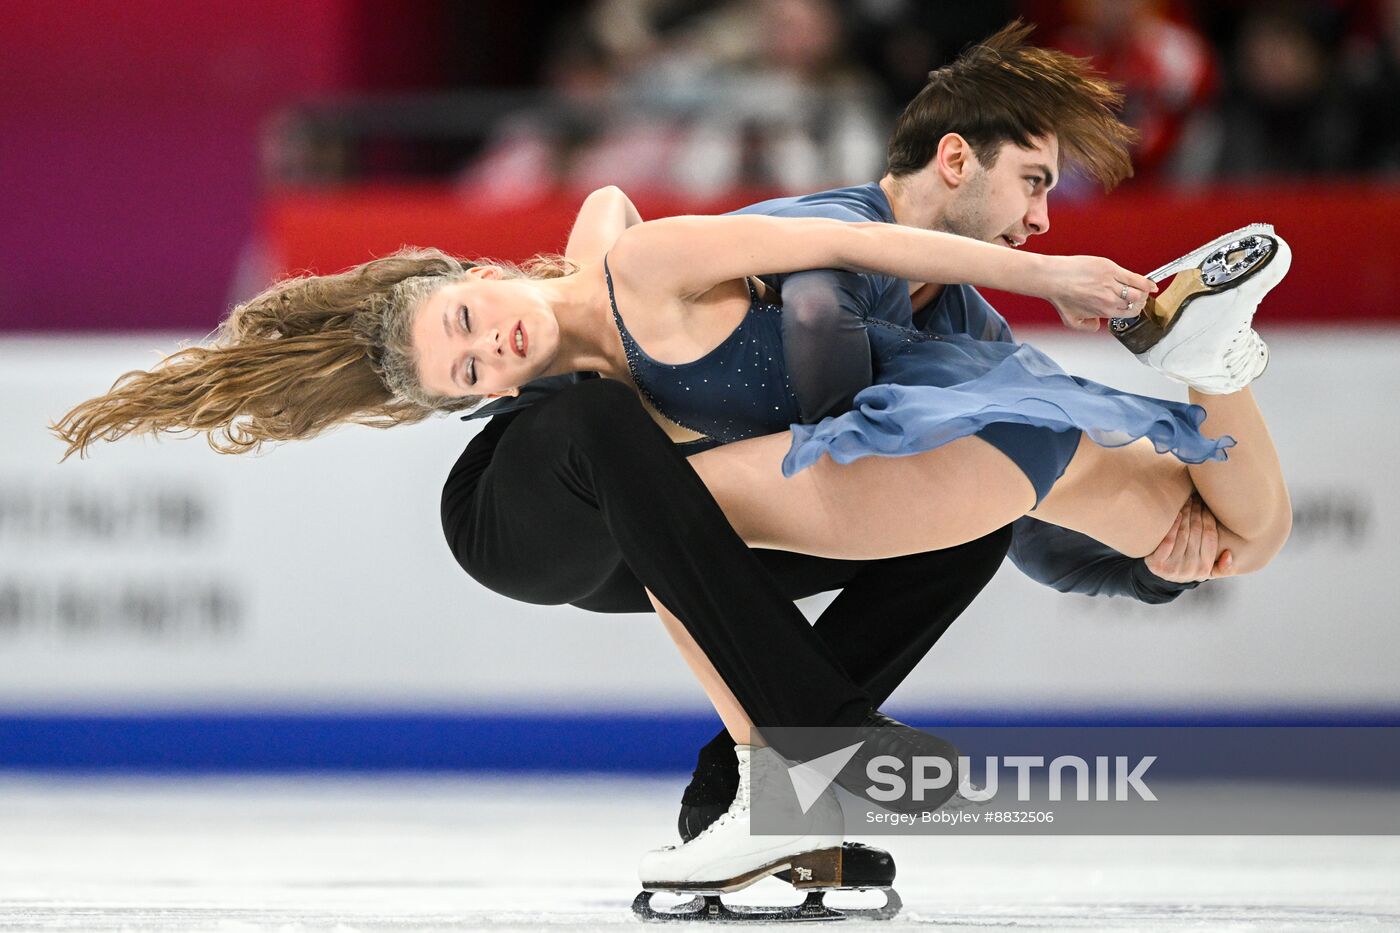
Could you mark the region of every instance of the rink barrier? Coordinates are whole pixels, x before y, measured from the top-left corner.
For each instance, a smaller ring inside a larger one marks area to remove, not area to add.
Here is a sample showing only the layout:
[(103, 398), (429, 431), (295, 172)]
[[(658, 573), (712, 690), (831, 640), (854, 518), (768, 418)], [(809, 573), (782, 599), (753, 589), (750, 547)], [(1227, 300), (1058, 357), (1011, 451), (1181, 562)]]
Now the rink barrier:
[[(694, 767), (696, 750), (716, 734), (718, 723), (712, 716), (687, 714), (611, 715), (400, 713), (170, 713), (105, 715), (27, 713), (0, 715), (0, 770), (126, 773), (408, 772), (554, 772), (655, 773), (687, 772)], [(1277, 757), (1251, 762), (1228, 754), (1202, 755), (1198, 735), (1177, 776), (1318, 780), (1336, 776), (1338, 756), (1345, 756), (1349, 778), (1391, 784), (1400, 770), (1400, 748), (1392, 741), (1358, 744), (1359, 727), (1400, 728), (1400, 708), (1252, 711), (1215, 710), (1027, 713), (1023, 711), (950, 714), (895, 712), (908, 722), (953, 728), (1000, 727), (1035, 745), (1037, 727), (1093, 727), (1106, 755), (1124, 729), (1151, 727), (1328, 727), (1336, 730), (1335, 754), (1296, 760), (1281, 768)], [(1164, 730), (1163, 760), (1170, 760), (1175, 731)]]

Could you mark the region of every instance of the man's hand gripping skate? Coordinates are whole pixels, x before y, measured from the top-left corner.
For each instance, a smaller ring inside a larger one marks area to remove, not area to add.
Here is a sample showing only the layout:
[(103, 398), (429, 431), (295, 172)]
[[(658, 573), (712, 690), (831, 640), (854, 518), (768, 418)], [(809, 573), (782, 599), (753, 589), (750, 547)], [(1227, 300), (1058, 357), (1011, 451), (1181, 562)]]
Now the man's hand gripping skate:
[(1221, 551), (1219, 547), (1218, 526), (1216, 518), (1199, 497), (1193, 494), (1176, 517), (1171, 528), (1155, 551), (1144, 559), (1149, 570), (1162, 579), (1177, 583), (1197, 582), (1233, 575), (1233, 556), (1228, 549)]

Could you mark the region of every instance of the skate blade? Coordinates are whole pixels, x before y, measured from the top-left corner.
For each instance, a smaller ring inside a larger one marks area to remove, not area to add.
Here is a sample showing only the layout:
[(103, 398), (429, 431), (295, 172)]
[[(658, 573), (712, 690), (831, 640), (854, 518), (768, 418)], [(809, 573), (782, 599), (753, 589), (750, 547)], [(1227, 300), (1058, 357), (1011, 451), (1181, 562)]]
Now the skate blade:
[(1228, 290), (1241, 285), (1267, 266), (1279, 250), (1272, 225), (1255, 223), (1224, 235), (1151, 273), (1148, 277), (1159, 282), (1173, 276), (1168, 289), (1157, 295), (1147, 297), (1143, 311), (1136, 317), (1110, 319), (1110, 331), (1134, 353), (1141, 354), (1155, 346), (1173, 329), (1185, 309), (1196, 297)]
[(825, 890), (810, 890), (802, 904), (791, 906), (729, 906), (716, 894), (705, 894), (670, 908), (654, 908), (650, 902), (658, 892), (641, 891), (632, 904), (633, 913), (645, 922), (822, 922), (846, 920), (887, 920), (896, 916), (902, 908), (902, 900), (894, 889), (885, 889), (885, 904), (876, 908), (833, 908), (824, 903)]
[[(1227, 248), (1236, 241), (1257, 236), (1271, 240), (1276, 236), (1272, 224), (1260, 223), (1253, 223), (1221, 236), (1175, 260), (1166, 264), (1150, 273), (1146, 276), (1155, 281), (1160, 281), (1192, 266), (1203, 267), (1214, 264), (1206, 262), (1218, 251), (1233, 252)], [(1211, 281), (1211, 285), (1224, 284), (1218, 281)]]
[[(1277, 243), (1268, 225), (1250, 225), (1267, 228), (1268, 233), (1258, 231), (1241, 234), (1241, 230), (1228, 235), (1191, 254), (1199, 261), (1180, 266), (1181, 260), (1167, 267), (1177, 273), (1166, 290), (1158, 296), (1148, 296), (1144, 313), (1152, 316), (1168, 332), (1182, 311), (1198, 295), (1215, 293), (1239, 286), (1269, 265), (1277, 250)], [(1162, 278), (1154, 274), (1151, 278), (1158, 281)]]

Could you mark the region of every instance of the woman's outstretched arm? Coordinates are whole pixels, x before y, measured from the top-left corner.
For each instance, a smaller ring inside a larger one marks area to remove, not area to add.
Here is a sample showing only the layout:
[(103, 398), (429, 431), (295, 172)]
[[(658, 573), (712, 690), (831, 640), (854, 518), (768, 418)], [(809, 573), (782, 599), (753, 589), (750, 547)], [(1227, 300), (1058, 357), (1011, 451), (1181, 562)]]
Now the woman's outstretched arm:
[(1019, 251), (951, 234), (877, 222), (855, 223), (816, 218), (783, 218), (754, 215), (731, 215), (718, 217), (684, 216), (642, 223), (626, 231), (617, 241), (610, 259), (615, 274), (625, 274), (633, 291), (654, 293), (657, 297), (697, 295), (720, 283), (752, 274), (790, 272), (807, 269), (835, 268), (887, 274), (912, 281), (973, 284), (1044, 298), (1061, 310), (1101, 317), (1122, 316), (1157, 288), (1151, 280), (1098, 256), (1057, 257)]

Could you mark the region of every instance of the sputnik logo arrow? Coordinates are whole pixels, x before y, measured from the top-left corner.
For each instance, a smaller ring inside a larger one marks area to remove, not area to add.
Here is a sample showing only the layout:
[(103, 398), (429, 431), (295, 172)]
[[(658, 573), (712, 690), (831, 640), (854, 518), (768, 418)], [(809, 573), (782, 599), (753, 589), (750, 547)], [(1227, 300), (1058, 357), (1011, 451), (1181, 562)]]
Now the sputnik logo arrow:
[(862, 741), (803, 763), (788, 767), (788, 774), (802, 811), (805, 815), (814, 803), (826, 790), (863, 744)]

